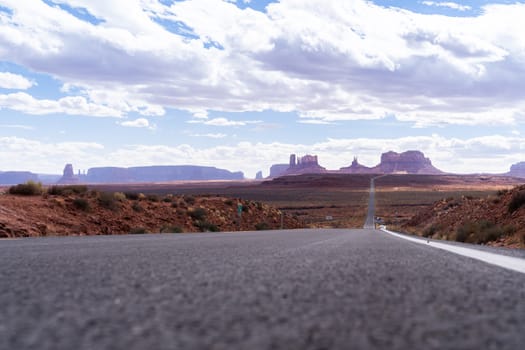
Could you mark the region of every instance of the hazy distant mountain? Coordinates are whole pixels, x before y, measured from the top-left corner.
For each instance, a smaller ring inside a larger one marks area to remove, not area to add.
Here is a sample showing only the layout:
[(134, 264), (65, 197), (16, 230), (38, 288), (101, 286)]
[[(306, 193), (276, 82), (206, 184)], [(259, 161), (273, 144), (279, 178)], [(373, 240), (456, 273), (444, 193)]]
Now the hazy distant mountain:
[(506, 175), (525, 178), (525, 162), (521, 162), (512, 165), (509, 172)]
[(94, 183), (117, 183), (140, 182), (161, 182), (187, 180), (243, 180), (245, 175), (241, 172), (231, 172), (227, 170), (203, 166), (181, 165), (183, 166), (150, 166), (123, 168), (113, 167), (106, 167), (90, 168), (85, 176), (81, 176), (81, 182)]
[(8, 171), (4, 172), (0, 172), (0, 185), (13, 185), (17, 184), (24, 183), (30, 180), (35, 181), (39, 181), (38, 175), (30, 172), (24, 171)]

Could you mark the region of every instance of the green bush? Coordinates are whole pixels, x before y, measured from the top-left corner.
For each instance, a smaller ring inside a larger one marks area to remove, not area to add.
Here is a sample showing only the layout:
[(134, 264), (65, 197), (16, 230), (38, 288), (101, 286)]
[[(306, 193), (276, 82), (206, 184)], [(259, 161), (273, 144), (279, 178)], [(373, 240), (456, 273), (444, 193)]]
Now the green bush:
[(184, 201), (188, 204), (191, 205), (195, 204), (196, 200), (195, 197), (186, 195), (186, 196), (183, 197)]
[(423, 237), (431, 237), (440, 230), (440, 226), (438, 225), (432, 224), (423, 231)]
[(88, 189), (86, 185), (53, 185), (47, 189), (47, 193), (51, 195), (67, 195), (78, 194), (76, 195), (84, 194), (88, 192)]
[(143, 227), (139, 227), (131, 229), (130, 234), (144, 234), (148, 233), (147, 229)]
[(139, 198), (139, 194), (135, 192), (125, 192), (124, 194), (127, 199), (130, 200), (138, 200)]
[(147, 196), (146, 194), (146, 199), (151, 202), (159, 202), (160, 200), (160, 199), (159, 195), (155, 194), (148, 194)]
[(141, 205), (137, 202), (134, 202), (131, 207), (135, 212), (140, 212), (144, 211), (144, 210)]
[(90, 210), (90, 206), (88, 201), (86, 199), (82, 198), (77, 198), (73, 200), (73, 203), (74, 207), (80, 210), (84, 211), (88, 211)]
[(255, 229), (259, 231), (264, 230), (270, 230), (271, 228), (269, 224), (265, 222), (261, 222), (255, 225)]
[(195, 226), (199, 228), (201, 232), (218, 232), (219, 230), (218, 226), (209, 222), (203, 220), (203, 221), (198, 220), (195, 222)]
[(508, 190), (506, 189), (501, 189), (497, 191), (497, 196), (502, 196), (506, 194), (507, 192), (508, 194)]
[(196, 208), (190, 211), (189, 212), (190, 217), (194, 220), (199, 220), (201, 221), (205, 219), (207, 214), (206, 210), (203, 208)]
[(101, 192), (98, 199), (99, 205), (104, 208), (111, 210), (116, 210), (118, 207), (117, 201), (115, 198), (114, 194), (109, 192)]
[(43, 193), (43, 188), (41, 183), (39, 181), (38, 183), (30, 180), (31, 181), (28, 181), (24, 184), (20, 184), (13, 186), (12, 185), (9, 189), (9, 193), (15, 195), (21, 195), (28, 196), (39, 195)]
[(127, 198), (124, 193), (120, 192), (115, 192), (113, 195), (114, 199), (120, 202), (122, 202), (126, 200)]
[(183, 229), (179, 226), (165, 225), (160, 230), (161, 233), (183, 233)]
[(482, 244), (492, 241), (494, 241), (503, 236), (508, 235), (514, 232), (515, 228), (511, 226), (502, 227), (489, 221), (483, 220), (478, 222), (473, 222), (469, 221), (465, 223), (457, 229), (456, 233), (455, 240), (459, 242), (464, 242)]
[(517, 192), (512, 196), (511, 200), (508, 205), (508, 211), (509, 213), (513, 213), (525, 204), (525, 190), (522, 190)]

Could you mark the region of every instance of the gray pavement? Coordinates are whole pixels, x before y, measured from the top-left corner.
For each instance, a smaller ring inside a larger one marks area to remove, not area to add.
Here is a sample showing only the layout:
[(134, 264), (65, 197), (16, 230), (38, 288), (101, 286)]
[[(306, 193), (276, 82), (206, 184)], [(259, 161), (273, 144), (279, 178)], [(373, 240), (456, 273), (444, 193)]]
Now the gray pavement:
[(0, 349), (437, 349), (521, 349), (525, 341), (525, 275), (407, 241), (373, 230), (297, 230), (237, 233), (48, 238), (0, 241)]

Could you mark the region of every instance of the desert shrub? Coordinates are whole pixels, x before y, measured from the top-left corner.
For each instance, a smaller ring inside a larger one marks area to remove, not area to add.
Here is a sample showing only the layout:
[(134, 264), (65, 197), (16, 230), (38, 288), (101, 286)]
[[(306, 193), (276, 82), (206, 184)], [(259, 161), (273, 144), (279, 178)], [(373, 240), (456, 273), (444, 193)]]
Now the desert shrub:
[(159, 202), (160, 200), (160, 199), (159, 195), (155, 194), (148, 194), (147, 196), (146, 194), (146, 199), (151, 202)]
[(195, 222), (195, 226), (199, 228), (201, 232), (218, 232), (219, 230), (218, 226), (215, 225), (215, 224), (208, 222), (204, 220), (198, 220)]
[(511, 200), (508, 205), (508, 211), (509, 213), (513, 213), (525, 204), (525, 190), (522, 190), (517, 192), (512, 196)]
[(255, 229), (259, 231), (264, 230), (270, 230), (271, 228), (269, 224), (265, 222), (260, 222), (255, 225)]
[(192, 205), (196, 202), (196, 201), (195, 197), (186, 195), (186, 196), (183, 197), (184, 200), (187, 204)]
[(19, 184), (14, 186), (9, 187), (9, 193), (15, 195), (24, 195), (26, 196), (39, 195), (43, 193), (43, 188), (41, 183), (39, 181), (38, 183), (30, 180), (23, 184)]
[(125, 194), (121, 192), (115, 192), (113, 195), (114, 199), (117, 201), (122, 202), (126, 200), (126, 198), (127, 198)]
[(73, 204), (75, 208), (84, 211), (88, 211), (90, 210), (90, 206), (88, 201), (86, 199), (82, 198), (77, 198), (73, 200)]
[(503, 230), (500, 226), (496, 225), (491, 225), (493, 226), (486, 227), (481, 229), (479, 233), (475, 236), (475, 240), (474, 243), (485, 243), (496, 240), (502, 236), (503, 234)]
[(170, 197), (165, 197), (161, 200), (166, 203), (170, 203), (172, 202), (172, 198)]
[(482, 220), (478, 222), (472, 222), (470, 221), (465, 223), (457, 229), (456, 234), (455, 240), (459, 242), (463, 242), (483, 244), (497, 239), (512, 232), (513, 228), (512, 226), (507, 226), (502, 228), (501, 226), (485, 220)]
[(440, 230), (440, 226), (435, 224), (432, 224), (423, 231), (423, 237), (431, 237), (435, 234)]
[(130, 200), (138, 200), (139, 198), (139, 194), (135, 192), (125, 192), (124, 194), (127, 199)]
[(137, 228), (133, 228), (130, 230), (130, 234), (144, 234), (148, 233), (147, 229), (143, 227), (135, 227)]
[(508, 193), (508, 190), (506, 189), (501, 189), (497, 191), (497, 196), (502, 196)]
[(249, 206), (246, 204), (245, 203), (242, 207), (242, 212), (248, 212), (249, 210)]
[(183, 233), (183, 229), (179, 226), (173, 225), (164, 225), (160, 230), (161, 233)]
[(178, 202), (174, 201), (171, 203), (171, 207), (174, 208), (178, 208)]
[(263, 204), (264, 203), (258, 202), (257, 201), (256, 206), (258, 210), (263, 210), (264, 207)]
[(205, 209), (203, 208), (196, 208), (190, 211), (189, 210), (189, 214), (192, 219), (195, 220), (203, 221), (206, 217), (207, 213)]
[(466, 242), (470, 235), (476, 232), (477, 231), (476, 224), (472, 222), (467, 222), (462, 225), (456, 230), (455, 240), (459, 242)]
[(76, 195), (84, 194), (88, 192), (88, 189), (86, 185), (53, 185), (47, 189), (48, 194), (53, 195), (65, 195), (78, 194)]
[(111, 210), (115, 210), (118, 208), (117, 201), (115, 198), (113, 193), (107, 192), (101, 192), (98, 199), (98, 202), (101, 207)]
[(226, 199), (224, 202), (225, 204), (229, 206), (233, 206), (234, 205), (234, 201), (230, 199)]
[(131, 207), (135, 212), (140, 212), (144, 211), (144, 210), (141, 205), (137, 202), (134, 202)]

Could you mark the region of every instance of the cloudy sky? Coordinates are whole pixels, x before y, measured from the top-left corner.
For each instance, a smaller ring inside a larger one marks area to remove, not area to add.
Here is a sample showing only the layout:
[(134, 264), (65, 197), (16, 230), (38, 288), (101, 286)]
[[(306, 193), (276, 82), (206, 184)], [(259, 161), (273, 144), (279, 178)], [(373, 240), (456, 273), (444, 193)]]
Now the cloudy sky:
[(271, 164), (287, 162), (290, 153), (319, 155), (321, 165), (333, 170), (349, 165), (355, 155), (363, 165), (376, 166), (382, 152), (420, 149), (440, 169), (451, 172), (506, 172), (512, 163), (525, 161), (525, 1), (482, 0), (454, 2), (435, 1), (353, 0), (23, 0), (0, 0), (0, 170), (28, 170), (40, 173), (61, 173), (65, 163), (73, 163), (75, 170), (99, 166), (177, 165), (182, 164), (210, 165), (242, 172), (250, 179), (260, 169), (266, 177)]

